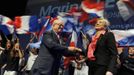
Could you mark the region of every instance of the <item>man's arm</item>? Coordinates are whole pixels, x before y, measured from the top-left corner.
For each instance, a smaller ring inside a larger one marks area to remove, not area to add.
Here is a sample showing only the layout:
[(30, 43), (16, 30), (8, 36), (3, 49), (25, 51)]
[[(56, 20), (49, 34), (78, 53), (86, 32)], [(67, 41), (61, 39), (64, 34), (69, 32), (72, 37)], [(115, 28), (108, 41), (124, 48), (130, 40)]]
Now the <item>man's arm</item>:
[(48, 32), (44, 33), (43, 40), (42, 44), (43, 43), (49, 50), (51, 50), (61, 53), (66, 56), (67, 55), (71, 55), (69, 54), (74, 55), (75, 55), (74, 52), (75, 51), (81, 51), (81, 49), (74, 47), (69, 47), (63, 46), (58, 43), (57, 44), (53, 38), (52, 39), (51, 33), (46, 33)]

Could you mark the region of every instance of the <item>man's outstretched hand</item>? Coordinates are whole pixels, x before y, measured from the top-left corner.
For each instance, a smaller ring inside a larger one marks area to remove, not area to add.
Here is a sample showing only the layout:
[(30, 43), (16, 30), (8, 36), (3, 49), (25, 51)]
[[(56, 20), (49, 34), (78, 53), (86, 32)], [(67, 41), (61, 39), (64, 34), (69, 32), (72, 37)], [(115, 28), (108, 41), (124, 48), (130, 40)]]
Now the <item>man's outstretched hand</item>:
[(76, 51), (81, 52), (83, 51), (79, 48), (75, 47), (68, 47), (68, 50), (72, 51)]

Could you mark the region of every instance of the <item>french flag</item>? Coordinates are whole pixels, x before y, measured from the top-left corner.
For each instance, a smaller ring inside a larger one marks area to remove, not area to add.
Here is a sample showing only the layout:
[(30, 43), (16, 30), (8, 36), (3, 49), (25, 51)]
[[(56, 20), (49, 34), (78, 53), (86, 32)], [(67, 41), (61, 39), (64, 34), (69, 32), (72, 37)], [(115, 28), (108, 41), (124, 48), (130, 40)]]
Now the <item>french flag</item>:
[[(83, 26), (79, 23), (78, 18), (80, 17), (76, 16), (75, 17), (73, 16), (67, 15), (63, 17), (62, 17), (64, 22), (64, 26), (63, 31), (64, 32), (72, 33), (73, 31), (74, 30), (77, 32), (79, 32), (82, 27)], [(76, 29), (74, 29), (74, 28), (75, 28)]]
[(96, 33), (96, 31), (94, 27), (95, 26), (89, 25), (83, 25), (83, 28), (81, 29), (83, 33), (83, 34), (87, 34), (90, 38)]
[(50, 16), (48, 17), (44, 17), (40, 19), (40, 24), (41, 28), (39, 32), (39, 33), (38, 37), (40, 41), (41, 40), (44, 32), (47, 31), (51, 30), (52, 28), (52, 27), (50, 23), (51, 16), (50, 18)]
[(15, 25), (16, 30), (18, 34), (25, 34), (29, 32), (35, 32), (39, 31), (39, 27), (38, 18), (37, 16), (16, 16), (15, 19), (14, 23)]
[(125, 21), (129, 20), (134, 14), (134, 1), (130, 0), (119, 0), (116, 4), (118, 8), (119, 12), (123, 19)]
[[(69, 45), (73, 47), (76, 47), (77, 45), (77, 33), (74, 31), (73, 30), (71, 38), (70, 43)], [(74, 60), (74, 57), (65, 57), (64, 62), (64, 68), (67, 69), (69, 67), (70, 61)]]
[[(44, 30), (45, 29), (45, 31), (49, 31), (49, 30), (52, 30), (52, 26), (51, 26), (51, 23), (50, 23), (51, 17), (50, 16), (42, 17), (40, 18), (40, 22), (39, 22), (40, 30), (42, 30), (43, 29)], [(43, 28), (44, 28), (44, 29)]]
[(127, 4), (134, 10), (134, 0), (122, 0)]
[(8, 17), (1, 15), (0, 16), (0, 30), (2, 30), (2, 32), (6, 35), (12, 34), (14, 32), (14, 28), (13, 21)]
[(134, 29), (131, 29), (127, 30), (110, 30), (114, 33), (116, 41), (118, 44), (118, 46), (134, 46)]
[(83, 10), (87, 13), (90, 13), (90, 15), (94, 15), (92, 16), (97, 15), (100, 17), (103, 17), (104, 7), (104, 1), (97, 2), (93, 0), (84, 0), (83, 2), (82, 0), (81, 6)]
[(63, 31), (64, 32), (72, 32), (73, 30), (74, 23), (73, 23), (68, 20), (67, 20), (64, 26)]
[(81, 32), (78, 33), (78, 36), (77, 47), (82, 49), (82, 53), (84, 53), (86, 55), (87, 50), (86, 52), (89, 41), (89, 37), (81, 31)]
[(76, 31), (73, 30), (71, 40), (70, 42), (70, 46), (75, 47), (77, 46), (77, 35)]

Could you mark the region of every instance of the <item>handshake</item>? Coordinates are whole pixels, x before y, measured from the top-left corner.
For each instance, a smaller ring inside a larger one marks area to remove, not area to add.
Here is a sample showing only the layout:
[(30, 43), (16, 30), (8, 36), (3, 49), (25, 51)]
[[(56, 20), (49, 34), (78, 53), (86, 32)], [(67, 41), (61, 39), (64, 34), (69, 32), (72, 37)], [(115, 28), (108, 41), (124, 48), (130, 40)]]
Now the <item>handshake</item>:
[(68, 68), (71, 61), (75, 61), (77, 63), (81, 63), (85, 61), (80, 57), (84, 55), (82, 55), (82, 50), (80, 48), (74, 47), (70, 47), (69, 45), (68, 50), (74, 52), (75, 52), (76, 55), (72, 57), (65, 57), (64, 60), (64, 67), (65, 69)]
[(77, 52), (81, 52), (83, 51), (79, 48), (75, 47), (70, 47), (69, 45), (68, 50), (70, 51)]
[(75, 52), (76, 52), (76, 56), (75, 59), (77, 63), (81, 63), (85, 61), (86, 60), (88, 59), (85, 57), (85, 55), (80, 48), (74, 47), (68, 47), (68, 50)]

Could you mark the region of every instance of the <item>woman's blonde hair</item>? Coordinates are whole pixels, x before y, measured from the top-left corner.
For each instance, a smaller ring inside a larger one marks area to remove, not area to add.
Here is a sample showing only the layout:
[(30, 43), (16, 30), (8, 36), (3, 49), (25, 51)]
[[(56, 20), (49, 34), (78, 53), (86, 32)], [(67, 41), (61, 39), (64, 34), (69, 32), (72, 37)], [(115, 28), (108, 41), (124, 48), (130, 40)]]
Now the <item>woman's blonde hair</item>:
[(98, 18), (97, 21), (99, 20), (103, 20), (104, 23), (105, 21), (105, 26), (109, 26), (110, 24), (110, 23), (107, 19), (103, 18)]

